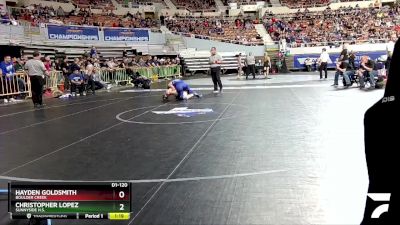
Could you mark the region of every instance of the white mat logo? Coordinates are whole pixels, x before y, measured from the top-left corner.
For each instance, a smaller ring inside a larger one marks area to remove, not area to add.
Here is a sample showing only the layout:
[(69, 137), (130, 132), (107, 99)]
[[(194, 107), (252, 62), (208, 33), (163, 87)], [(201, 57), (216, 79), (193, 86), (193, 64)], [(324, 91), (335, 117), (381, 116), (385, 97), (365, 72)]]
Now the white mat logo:
[(213, 112), (213, 110), (209, 108), (201, 109), (190, 109), (187, 107), (176, 107), (178, 108), (174, 108), (168, 111), (152, 111), (153, 113), (161, 115), (169, 115), (174, 114), (180, 117), (189, 117), (197, 115), (202, 115), (204, 114)]
[(371, 218), (376, 219), (377, 219), (384, 213), (388, 212), (389, 208), (389, 203), (391, 194), (389, 193), (368, 193), (368, 195), (373, 201), (382, 202), (387, 202), (387, 204), (382, 204), (377, 207), (372, 213)]

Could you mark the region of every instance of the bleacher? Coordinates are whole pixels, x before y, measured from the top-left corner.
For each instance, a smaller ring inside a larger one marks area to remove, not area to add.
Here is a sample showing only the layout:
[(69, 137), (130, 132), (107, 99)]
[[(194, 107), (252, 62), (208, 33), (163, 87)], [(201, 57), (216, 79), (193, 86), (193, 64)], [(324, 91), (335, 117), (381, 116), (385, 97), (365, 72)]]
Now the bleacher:
[[(192, 75), (199, 71), (204, 72), (208, 72), (210, 67), (209, 61), (210, 53), (209, 51), (197, 51), (194, 49), (189, 49), (180, 52), (180, 56), (184, 59), (184, 65), (186, 72)], [(236, 54), (242, 53), (242, 57), (244, 61), (245, 53), (243, 52), (219, 52), (218, 54), (222, 56), (223, 60), (221, 66), (223, 74), (229, 70), (237, 70), (238, 66)]]
[[(27, 45), (23, 46), (22, 50), (22, 54), (28, 56), (30, 59), (32, 56), (34, 51), (39, 51), (44, 55), (48, 56), (52, 59), (63, 57), (65, 57), (72, 62), (74, 58), (78, 58), (82, 57), (85, 51), (90, 52), (91, 46), (82, 47), (74, 46), (65, 46), (58, 44), (54, 44), (53, 46), (35, 45)], [(155, 55), (174, 54), (174, 52), (163, 51), (163, 46), (154, 46), (147, 48), (148, 49), (139, 46), (133, 47), (125, 47), (103, 46), (96, 46), (97, 52), (98, 50), (99, 59), (101, 62), (111, 58), (115, 58), (118, 60), (122, 60), (124, 51), (130, 52), (135, 49), (138, 55)], [(128, 56), (132, 56), (130, 53)]]
[(331, 1), (329, 0), (281, 0), (281, 2), (282, 6), (286, 6), (290, 8), (305, 8), (320, 7), (328, 5)]
[(186, 9), (190, 11), (212, 11), (216, 10), (215, 0), (193, 0), (189, 1), (185, 0), (171, 0), (175, 6), (179, 9)]
[(73, 3), (77, 5), (80, 8), (86, 8), (99, 9), (112, 10), (116, 9), (111, 0), (73, 0)]
[(142, 5), (156, 5), (154, 4), (166, 5), (164, 1), (162, 0), (117, 0), (118, 3), (123, 7), (128, 7), (129, 3), (130, 3), (133, 8), (136, 8)]

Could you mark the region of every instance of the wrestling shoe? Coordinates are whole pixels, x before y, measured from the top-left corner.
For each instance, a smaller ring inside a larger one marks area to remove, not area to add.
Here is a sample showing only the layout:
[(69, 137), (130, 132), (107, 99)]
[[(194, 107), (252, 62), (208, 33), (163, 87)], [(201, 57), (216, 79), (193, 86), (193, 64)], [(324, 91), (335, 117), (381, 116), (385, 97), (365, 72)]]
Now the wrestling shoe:
[(163, 95), (162, 97), (163, 101), (167, 101), (168, 100), (168, 96), (167, 95)]
[(202, 98), (203, 97), (202, 94), (196, 93), (194, 93), (194, 97), (195, 96), (198, 98)]

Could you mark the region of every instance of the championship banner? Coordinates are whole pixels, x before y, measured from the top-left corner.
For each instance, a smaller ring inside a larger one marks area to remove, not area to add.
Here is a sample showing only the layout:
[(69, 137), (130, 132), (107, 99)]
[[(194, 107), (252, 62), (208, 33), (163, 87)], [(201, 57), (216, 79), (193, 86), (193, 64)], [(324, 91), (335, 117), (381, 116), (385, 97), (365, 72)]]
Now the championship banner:
[[(303, 54), (299, 55), (294, 55), (294, 61), (293, 65), (295, 69), (305, 69), (304, 61), (308, 58), (310, 58), (313, 62), (313, 64), (316, 63), (320, 55), (321, 54)], [(386, 59), (387, 52), (385, 51), (378, 51), (376, 52), (355, 52), (356, 57), (355, 60), (355, 64), (358, 65), (362, 55), (364, 55), (369, 56), (372, 60), (376, 60), (380, 57), (385, 57)], [(340, 56), (340, 53), (329, 53), (330, 58), (328, 61), (328, 68), (336, 68), (336, 64), (335, 64), (337, 60)]]
[(149, 31), (144, 29), (140, 29), (120, 28), (105, 28), (103, 29), (104, 33), (104, 41), (149, 41)]
[(88, 40), (90, 41), (99, 40), (99, 36), (98, 29), (97, 27), (92, 27), (74, 26), (52, 25), (47, 25), (48, 34), (48, 38), (54, 40)]

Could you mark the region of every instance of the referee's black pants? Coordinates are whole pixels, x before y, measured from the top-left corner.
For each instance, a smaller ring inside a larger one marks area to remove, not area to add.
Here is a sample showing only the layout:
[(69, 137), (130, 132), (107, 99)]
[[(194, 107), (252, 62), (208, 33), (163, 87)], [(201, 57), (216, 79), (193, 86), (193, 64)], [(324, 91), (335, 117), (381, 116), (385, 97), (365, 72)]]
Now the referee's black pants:
[(44, 79), (40, 76), (30, 76), (31, 88), (32, 96), (32, 100), (35, 106), (36, 105), (41, 105), (43, 104), (42, 99), (43, 91)]
[(248, 79), (249, 74), (252, 73), (253, 77), (254, 80), (256, 76), (256, 69), (255, 64), (251, 64), (253, 65), (248, 65), (247, 68), (246, 75), (246, 79)]
[(218, 87), (219, 87), (221, 91), (223, 87), (222, 84), (220, 77), (221, 67), (215, 67), (211, 68), (211, 75), (214, 86), (214, 91), (218, 91)]
[(320, 73), (320, 79), (324, 78), (323, 77), (322, 72), (324, 69), (325, 74), (325, 78), (327, 78), (327, 62), (321, 62), (319, 69)]

